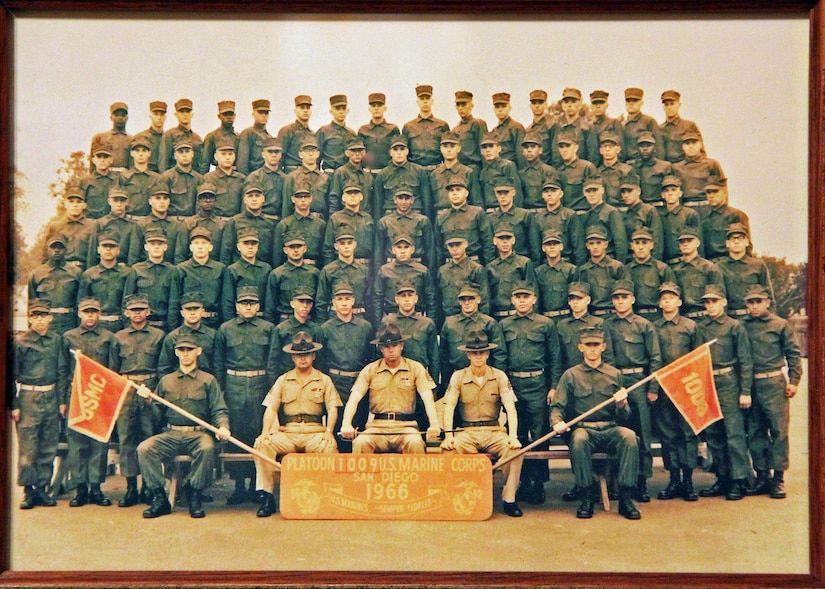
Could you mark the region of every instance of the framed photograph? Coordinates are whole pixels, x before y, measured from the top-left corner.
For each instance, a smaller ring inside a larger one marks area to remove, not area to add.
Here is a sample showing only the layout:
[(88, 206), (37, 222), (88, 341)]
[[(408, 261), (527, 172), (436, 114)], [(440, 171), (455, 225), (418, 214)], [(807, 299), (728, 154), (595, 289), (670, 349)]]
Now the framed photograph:
[[(159, 520), (143, 521), (139, 508), (97, 507), (18, 510), (22, 489), (16, 485), (16, 431), (7, 414), (0, 422), (0, 441), (8, 461), (1, 471), (0, 586), (107, 587), (431, 586), (664, 587), (825, 587), (823, 371), (823, 231), (825, 99), (825, 6), (820, 0), (728, 1), (700, 6), (683, 1), (479, 2), (425, 0), (408, 4), (347, 0), (342, 3), (115, 2), (102, 7), (82, 0), (0, 0), (0, 43), (5, 59), (0, 71), (0, 214), (8, 253), (0, 259), (6, 290), (0, 320), (8, 335), (25, 328), (25, 290), (15, 273), (16, 263), (44, 238), (43, 227), (57, 213), (58, 194), (69, 168), (87, 163), (92, 136), (111, 127), (110, 104), (127, 103), (129, 135), (148, 128), (150, 102), (167, 102), (171, 128), (174, 102), (187, 97), (193, 104), (192, 128), (202, 137), (219, 125), (217, 103), (234, 100), (237, 132), (252, 124), (252, 101), (271, 101), (270, 133), (294, 121), (294, 97), (309, 94), (313, 104), (312, 130), (329, 123), (328, 107), (334, 94), (348, 96), (348, 126), (356, 130), (369, 121), (368, 95), (386, 94), (386, 119), (400, 127), (418, 115), (415, 86), (433, 86), (434, 115), (456, 126), (455, 94), (471, 91), (476, 115), (495, 127), (493, 93), (510, 94), (513, 120), (531, 123), (530, 92), (542, 88), (552, 104), (569, 88), (607, 93), (609, 117), (625, 116), (625, 88), (643, 88), (643, 112), (663, 121), (662, 92), (679, 90), (683, 117), (698, 123), (707, 155), (720, 163), (728, 182), (731, 205), (748, 213), (754, 252), (785, 268), (807, 267), (807, 289), (793, 306), (807, 327), (805, 375), (791, 409), (792, 453), (787, 500), (704, 498), (697, 503), (654, 501), (640, 507), (644, 517), (637, 523), (603, 511), (587, 522), (575, 518), (575, 506), (558, 498), (572, 479), (568, 462), (551, 475), (548, 504), (528, 507), (518, 520), (500, 513), (483, 522), (379, 521), (314, 521), (256, 518), (254, 508), (209, 508), (205, 520), (190, 519), (181, 509)], [(6, 388), (12, 390), (9, 337), (0, 341)], [(667, 482), (660, 465), (655, 475), (656, 491)], [(698, 482), (710, 484), (714, 477), (703, 471)]]

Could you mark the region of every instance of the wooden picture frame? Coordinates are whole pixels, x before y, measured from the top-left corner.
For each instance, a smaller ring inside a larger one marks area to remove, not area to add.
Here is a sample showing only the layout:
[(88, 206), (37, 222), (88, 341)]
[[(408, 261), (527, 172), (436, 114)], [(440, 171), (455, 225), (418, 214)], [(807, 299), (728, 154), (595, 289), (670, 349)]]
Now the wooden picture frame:
[[(199, 0), (195, 6), (213, 18), (222, 14), (264, 12), (305, 15), (323, 19), (340, 14), (370, 14), (433, 19), (463, 17), (511, 19), (521, 17), (583, 19), (620, 14), (628, 18), (653, 19), (668, 17), (691, 19), (723, 18), (728, 19), (780, 16), (807, 17), (809, 24), (809, 99), (808, 219), (809, 399), (809, 544), (810, 570), (808, 574), (738, 575), (715, 573), (688, 574), (648, 573), (465, 572), (339, 571), (120, 571), (22, 572), (10, 570), (9, 526), (11, 509), (10, 490), (15, 481), (8, 468), (0, 469), (0, 509), (4, 516), (0, 525), (0, 586), (150, 587), (171, 585), (186, 587), (255, 586), (498, 586), (735, 587), (825, 587), (825, 431), (822, 393), (825, 389), (823, 334), (825, 259), (825, 93), (825, 4), (824, 0), (726, 0), (701, 7), (684, 0), (619, 0), (604, 6), (596, 0), (531, 2), (522, 0), (504, 4), (485, 0), (470, 2), (459, 0), (417, 0), (400, 6), (388, 1), (345, 0), (334, 5), (300, 0), (276, 6), (260, 0), (242, 4), (218, 1)], [(85, 0), (0, 0), (0, 45), (4, 60), (0, 70), (0, 186), (5, 187), (0, 202), (0, 217), (7, 250), (11, 252), (13, 175), (13, 60), (15, 44), (13, 29), (14, 18), (34, 15), (72, 17), (98, 16), (99, 4)], [(105, 6), (106, 14), (118, 18), (137, 18), (148, 10), (156, 17), (183, 18), (194, 6), (181, 0), (163, 2), (140, 0), (133, 2), (114, 1)], [(0, 443), (6, 456), (10, 456), (13, 431), (5, 414), (0, 421)], [(11, 329), (11, 302), (7, 296), (0, 304), (0, 324), (8, 334)], [(0, 355), (6, 360), (0, 370), (6, 384), (11, 382), (8, 341), (0, 339)], [(12, 259), (0, 255), (0, 272), (8, 291), (12, 281)]]

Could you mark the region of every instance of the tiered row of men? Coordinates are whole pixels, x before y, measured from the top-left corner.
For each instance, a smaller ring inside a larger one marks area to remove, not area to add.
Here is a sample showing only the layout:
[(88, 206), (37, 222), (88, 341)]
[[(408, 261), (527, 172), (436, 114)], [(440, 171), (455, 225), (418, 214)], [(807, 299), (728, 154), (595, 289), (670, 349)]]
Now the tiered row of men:
[[(781, 368), (787, 364), (793, 393), (800, 377), (799, 355), (786, 323), (766, 310), (773, 296), (766, 264), (750, 255), (748, 216), (728, 205), (727, 181), (718, 162), (707, 157), (696, 124), (679, 118), (680, 93), (670, 90), (661, 95), (667, 119), (661, 126), (641, 111), (643, 91), (626, 89), (624, 122), (606, 117), (608, 92), (591, 92), (591, 117), (583, 117), (580, 91), (567, 87), (561, 96), (561, 115), (549, 116), (545, 91), (529, 93), (534, 120), (527, 129), (510, 118), (510, 95), (492, 95), (498, 123), (489, 133), (485, 122), (472, 117), (472, 93), (455, 92), (460, 123), (453, 129), (432, 114), (432, 87), (416, 87), (420, 115), (401, 129), (385, 121), (386, 96), (370, 94), (371, 121), (356, 133), (346, 127), (347, 97), (330, 97), (331, 123), (312, 132), (310, 97), (295, 97), (296, 121), (273, 136), (268, 133), (269, 100), (252, 102), (254, 126), (235, 134), (233, 101), (218, 102), (220, 127), (202, 139), (191, 130), (192, 102), (183, 98), (174, 104), (179, 126), (164, 132), (165, 102), (150, 103), (151, 128), (132, 137), (124, 132), (129, 110), (123, 102), (111, 105), (113, 129), (92, 139), (92, 173), (65, 191), (65, 217), (49, 226), (45, 262), (28, 277), (32, 328), (16, 346), (17, 408), (37, 393), (54, 393), (57, 406), (68, 402), (70, 349), (78, 349), (150, 389), (182, 369), (181, 336), (201, 350), (194, 364), (215, 378), (229, 411), (219, 422), (250, 445), (267, 429), (262, 400), (278, 377), (288, 374), (302, 354), (290, 347), (299, 332), (310, 336), (312, 352), (346, 404), (361, 372), (376, 359), (375, 330), (397, 329), (406, 359), (420, 363), (429, 374), (437, 397), (465, 383), (453, 375), (471, 369), (472, 352), (489, 354), (490, 370), (504, 370), (518, 400), (510, 451), (550, 431), (549, 403), (556, 426), (580, 411), (582, 381), (559, 395), (559, 379), (587, 360), (588, 343), (579, 341), (583, 328), (600, 329), (605, 363), (618, 368), (615, 386), (630, 385), (714, 336), (714, 368), (726, 418), (707, 433), (720, 481), (707, 492), (737, 500), (747, 492), (784, 497), (783, 471), (787, 466), (787, 390)], [(653, 426), (662, 438), (671, 483), (659, 497), (696, 499), (691, 478), (696, 461), (696, 436), (653, 382), (631, 393), (628, 405), (594, 428), (620, 434), (619, 413), (638, 437), (637, 466), (620, 466), (623, 515), (638, 519), (631, 497), (647, 502)], [(120, 418), (121, 470), (128, 483), (121, 507), (139, 502), (137, 444), (166, 426), (191, 427), (146, 411), (145, 401), (132, 394)], [(82, 484), (73, 504), (110, 502), (100, 490), (99, 454), (86, 455), (95, 442), (69, 431), (74, 478)], [(55, 450), (33, 439), (17, 481), (27, 489), (23, 507), (52, 503), (43, 490), (51, 471), (44, 457)], [(336, 412), (334, 432), (344, 433), (328, 448), (344, 451), (369, 414), (413, 417), (409, 408), (387, 409), (373, 391), (359, 410)], [(533, 503), (543, 503), (547, 465), (531, 460), (521, 470), (520, 496)], [(241, 503), (262, 488), (251, 465), (229, 464), (236, 488), (229, 502)], [(580, 518), (592, 513), (589, 472), (574, 462)], [(505, 512), (520, 515), (512, 485), (506, 487)], [(211, 479), (200, 471), (193, 479), (195, 501)], [(265, 489), (262, 512), (274, 510)], [(434, 426), (429, 407), (419, 421)]]

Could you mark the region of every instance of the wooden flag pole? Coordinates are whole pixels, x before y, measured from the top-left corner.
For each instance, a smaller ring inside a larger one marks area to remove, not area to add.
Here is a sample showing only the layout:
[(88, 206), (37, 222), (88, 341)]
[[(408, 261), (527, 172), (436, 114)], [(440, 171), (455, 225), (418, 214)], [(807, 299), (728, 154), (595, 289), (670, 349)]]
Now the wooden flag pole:
[[(219, 434), (219, 429), (182, 408), (157, 395), (146, 387), (142, 387), (131, 381), (129, 381), (137, 390), (141, 391), (140, 395), (143, 396), (142, 392), (146, 392), (147, 396), (170, 408), (203, 427), (216, 434)], [(230, 436), (228, 441), (267, 462), (279, 470), (281, 469), (281, 464), (270, 457), (265, 455), (234, 437)]]

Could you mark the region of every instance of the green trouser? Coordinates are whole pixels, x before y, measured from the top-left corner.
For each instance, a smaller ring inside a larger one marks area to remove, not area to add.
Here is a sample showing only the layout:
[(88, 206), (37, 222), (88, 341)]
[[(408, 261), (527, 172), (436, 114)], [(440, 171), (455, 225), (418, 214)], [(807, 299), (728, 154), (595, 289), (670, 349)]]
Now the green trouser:
[(56, 390), (49, 391), (20, 391), (19, 399), (20, 419), (17, 424), (18, 444), (18, 471), (17, 484), (21, 486), (37, 485), (45, 488), (51, 481), (53, 473), (53, 466), (59, 440), (59, 407)]
[[(511, 377), (511, 383), (517, 398), (516, 406), (518, 417), (518, 437), (523, 447), (549, 433), (549, 409), (547, 403), (547, 391), (544, 374), (538, 376), (528, 377)], [(544, 482), (549, 480), (549, 466), (547, 461), (531, 460), (524, 462), (521, 474), (521, 481), (532, 479)], [(539, 450), (546, 449), (547, 443), (535, 448)]]
[(177, 455), (190, 455), (193, 459), (190, 478), (190, 483), (193, 489), (204, 490), (210, 486), (214, 478), (215, 456), (215, 443), (212, 435), (204, 431), (178, 431), (170, 430), (151, 437), (141, 442), (137, 449), (141, 473), (144, 480), (150, 489), (164, 488), (165, 482), (163, 467), (164, 462), (172, 461)]
[(738, 379), (731, 373), (713, 376), (715, 383), (722, 413), (723, 420), (715, 422), (705, 430), (708, 446), (712, 453), (717, 477), (738, 480), (749, 479), (752, 473), (751, 469), (746, 436), (744, 414), (739, 405), (739, 392)]
[(662, 392), (652, 409), (655, 417), (654, 422), (661, 438), (663, 463), (666, 469), (670, 471), (676, 469), (696, 469), (697, 463), (698, 439), (687, 422), (681, 415), (667, 395)]
[[(230, 429), (234, 437), (250, 446), (254, 445), (255, 439), (261, 434), (265, 407), (263, 407), (262, 402), (268, 390), (268, 377), (265, 375), (250, 377), (227, 375), (224, 396), (229, 413)], [(229, 462), (226, 466), (232, 480), (255, 479), (255, 468), (252, 462)]]
[[(639, 462), (639, 474), (647, 478), (652, 477), (652, 454), (650, 449), (652, 441), (651, 410), (647, 398), (647, 394), (644, 385), (629, 392), (628, 399), (631, 409), (631, 414), (629, 426), (638, 436)], [(645, 377), (644, 373), (623, 375), (625, 388), (628, 388)]]
[(614, 425), (609, 425), (602, 428), (576, 427), (570, 437), (570, 452), (572, 465), (577, 486), (583, 489), (592, 486), (592, 452), (597, 451), (602, 451), (618, 456), (618, 481), (620, 486), (627, 488), (636, 486), (638, 474), (639, 458), (636, 434), (630, 428)]
[[(153, 419), (151, 406), (140, 396), (136, 394), (135, 389), (130, 389), (127, 393), (117, 423), (117, 428), (120, 447), (120, 464), (121, 474), (125, 477), (137, 476), (140, 472), (137, 454), (137, 448), (140, 443), (152, 435), (153, 431)], [(153, 383), (147, 381), (146, 385), (151, 389), (154, 389)]]
[(747, 421), (748, 442), (754, 469), (758, 471), (767, 471), (771, 469), (783, 471), (789, 467), (789, 398), (785, 396), (786, 378), (781, 374), (774, 377), (754, 380), (752, 406), (748, 412)]
[(107, 452), (107, 444), (93, 439), (69, 428), (67, 436), (68, 440), (68, 462), (72, 475), (73, 481), (77, 484), (85, 484), (90, 483), (99, 484), (105, 481), (104, 458)]

